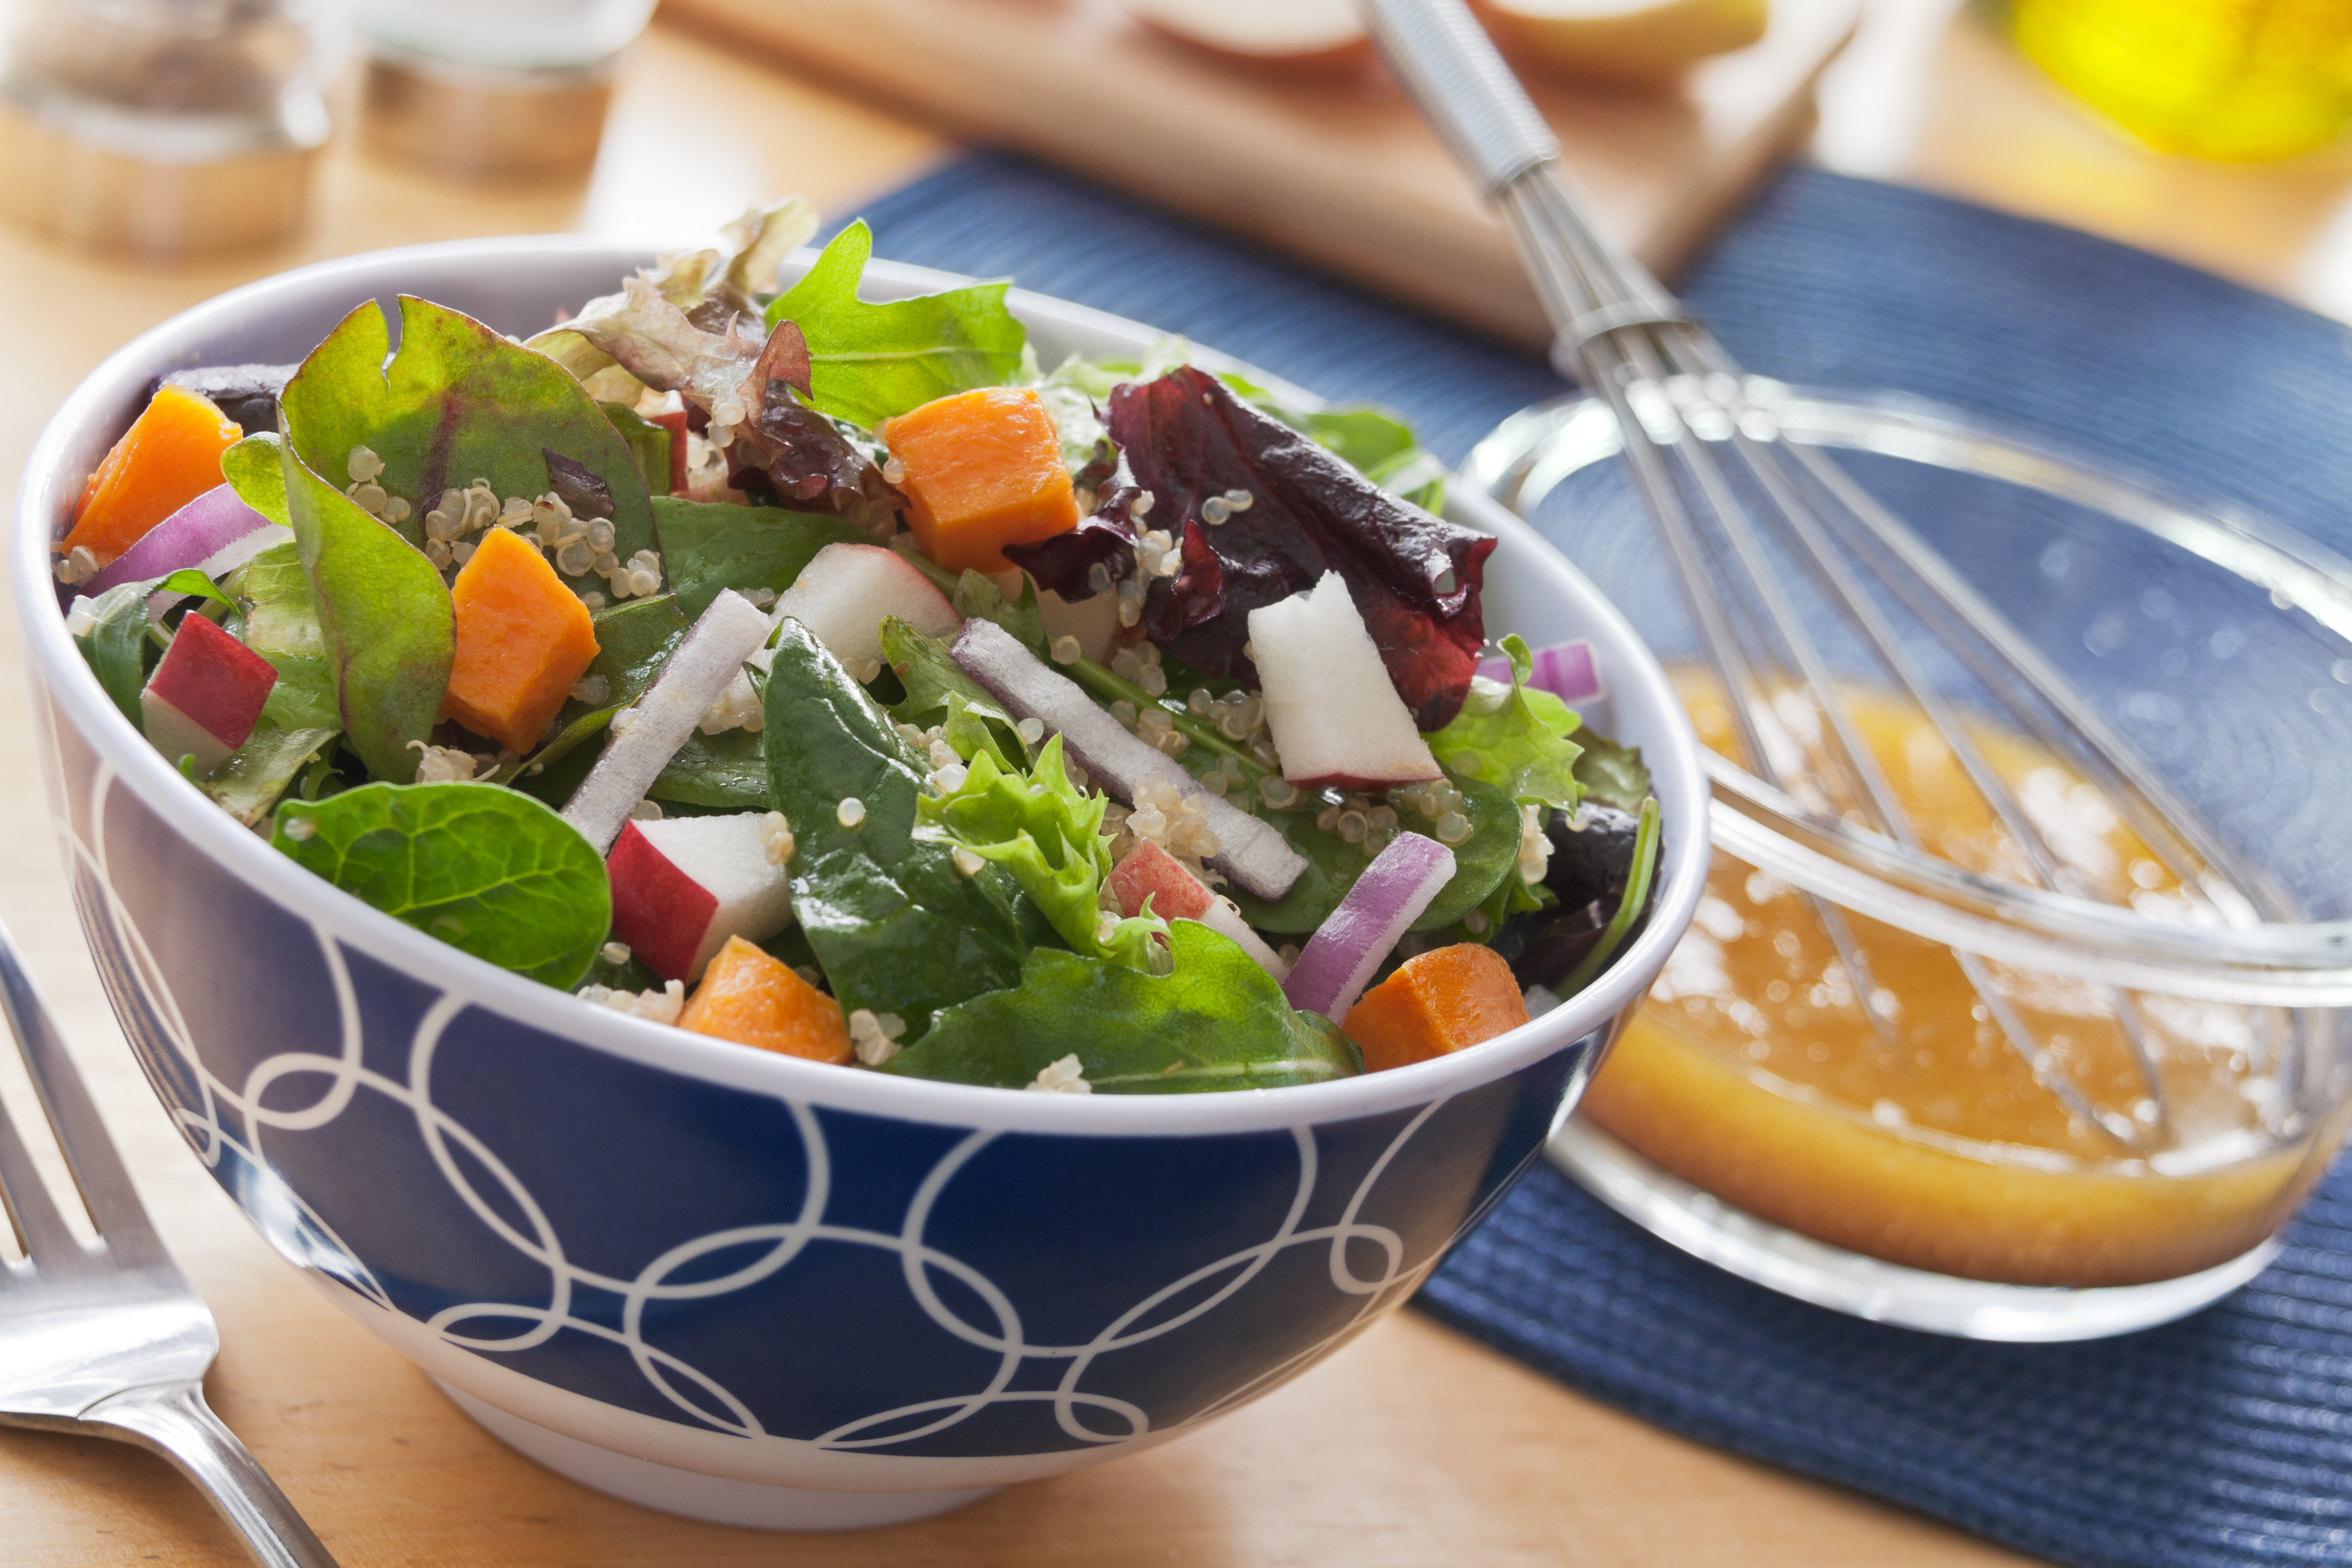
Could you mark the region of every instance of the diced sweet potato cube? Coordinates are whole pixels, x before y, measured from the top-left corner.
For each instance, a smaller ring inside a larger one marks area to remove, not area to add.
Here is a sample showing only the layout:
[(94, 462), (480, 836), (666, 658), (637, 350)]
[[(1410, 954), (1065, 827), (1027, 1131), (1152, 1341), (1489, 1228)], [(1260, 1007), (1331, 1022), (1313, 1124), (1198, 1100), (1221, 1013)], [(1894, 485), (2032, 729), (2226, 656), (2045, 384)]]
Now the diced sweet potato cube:
[(1507, 962), (1488, 948), (1472, 942), (1440, 948), (1408, 960), (1385, 981), (1367, 993), (1347, 1015), (1341, 1029), (1360, 1048), (1368, 1072), (1383, 1070), (1440, 1057), (1493, 1038), (1528, 1021), (1523, 994)]
[(1001, 552), (1005, 544), (1034, 542), (1074, 528), (1080, 519), (1061, 445), (1043, 400), (1032, 390), (994, 387), (942, 397), (883, 424), (881, 433), (907, 473), (899, 487), (910, 500), (908, 521), (926, 554), (950, 571), (1003, 572), (1012, 565)]
[(700, 983), (677, 1020), (679, 1027), (746, 1046), (841, 1066), (852, 1060), (852, 1043), (839, 1002), (805, 982), (792, 968), (739, 935), (734, 937), (710, 961)]
[(490, 528), (454, 582), (455, 651), (443, 714), (520, 753), (532, 751), (599, 650), (590, 612), (538, 550), (507, 528)]
[(202, 395), (166, 383), (93, 472), (77, 506), (71, 531), (58, 547), (61, 553), (86, 546), (101, 567), (114, 560), (155, 525), (194, 499), (223, 483), (220, 456), (244, 436), (241, 428)]

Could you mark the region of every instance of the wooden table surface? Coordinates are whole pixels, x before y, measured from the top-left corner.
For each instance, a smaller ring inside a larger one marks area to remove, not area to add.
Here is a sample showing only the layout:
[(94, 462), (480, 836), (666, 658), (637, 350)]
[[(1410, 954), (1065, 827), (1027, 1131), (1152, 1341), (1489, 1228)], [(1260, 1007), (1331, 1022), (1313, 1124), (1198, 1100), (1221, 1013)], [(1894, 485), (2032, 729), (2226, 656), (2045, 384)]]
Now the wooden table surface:
[[(219, 1318), (225, 1346), (207, 1393), (347, 1566), (755, 1563), (944, 1564), (1499, 1563), (1984, 1566), (2022, 1560), (1916, 1516), (1667, 1436), (1405, 1312), (1322, 1367), (1203, 1433), (1139, 1457), (1016, 1489), (943, 1520), (865, 1535), (789, 1538), (698, 1525), (605, 1499), (538, 1468), (483, 1435), (395, 1353), (327, 1305), (270, 1254), (177, 1139), (124, 1049), (76, 928), (27, 744), (0, 746), (0, 814), (22, 826), (0, 839), (0, 910), (42, 978), (161, 1229)], [(629, 62), (602, 164), (583, 185), (535, 193), (463, 191), (337, 147), (308, 237), (267, 252), (161, 267), (99, 258), (0, 228), (0, 320), (10, 363), (0, 382), (0, 493), (12, 496), (29, 444), (64, 391), (125, 338), (223, 288), (312, 258), (445, 237), (571, 229), (669, 243), (702, 236), (750, 201), (801, 190), (837, 212), (951, 152), (903, 109), (884, 112), (743, 61), (727, 46), (657, 26)], [(2107, 134), (1938, 0), (1882, 0), (1856, 48), (1826, 86), (1818, 154), (1833, 167), (1900, 179), (2109, 232), (2352, 318), (2352, 229), (2343, 166), (2222, 171), (2150, 157)], [(195, 1495), (158, 1461), (115, 1444), (0, 1430), (0, 1563), (236, 1564), (242, 1552)], [(0, 632), (0, 736), (26, 734), (16, 639)], [(24, 1126), (31, 1110), (14, 1053), (0, 1052), (0, 1095)]]

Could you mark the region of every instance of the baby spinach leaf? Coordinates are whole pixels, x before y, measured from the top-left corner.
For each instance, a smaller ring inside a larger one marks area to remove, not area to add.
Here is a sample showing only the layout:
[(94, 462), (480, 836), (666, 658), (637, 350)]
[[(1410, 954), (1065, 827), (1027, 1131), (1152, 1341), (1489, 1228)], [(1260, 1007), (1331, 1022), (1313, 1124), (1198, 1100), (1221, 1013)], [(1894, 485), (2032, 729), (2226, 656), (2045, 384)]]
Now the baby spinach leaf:
[(698, 617), (720, 591), (782, 590), (789, 587), (818, 551), (831, 542), (871, 543), (871, 537), (864, 529), (833, 517), (766, 507), (756, 508), (657, 496), (651, 504), (667, 553), (666, 562), (680, 610), (689, 622)]
[(1473, 777), (1502, 788), (1521, 804), (1573, 810), (1583, 791), (1574, 773), (1580, 748), (1567, 737), (1580, 725), (1579, 718), (1557, 695), (1526, 686), (1532, 668), (1532, 655), (1522, 638), (1511, 634), (1501, 643), (1513, 672), (1509, 686), (1475, 676), (1461, 710), (1444, 729), (1425, 736), (1434, 756), (1450, 774)]
[(1009, 872), (1073, 951), (1137, 969), (1157, 973), (1167, 923), (1156, 916), (1115, 920), (1099, 907), (1098, 895), (1114, 865), (1101, 825), (1108, 799), (1099, 793), (1080, 792), (1070, 784), (1063, 765), (1061, 737), (1048, 739), (1034, 767), (1025, 773), (1003, 769), (985, 752), (972, 757), (962, 785), (951, 793), (918, 800), (919, 818), (928, 828)]
[[(919, 1037), (940, 1007), (1016, 984), (1028, 942), (1014, 885), (992, 865), (968, 878), (954, 864), (953, 845), (916, 837), (918, 802), (924, 792), (922, 764), (906, 748), (888, 716), (798, 621), (784, 621), (766, 685), (764, 734), (771, 800), (792, 824), (798, 843), (791, 866), (794, 912), (843, 1006), (896, 1013)], [(863, 809), (856, 826), (842, 824), (843, 802), (855, 798)]]
[(955, 662), (945, 643), (923, 635), (908, 623), (894, 616), (884, 618), (879, 633), (886, 658), (907, 691), (905, 699), (891, 709), (893, 719), (923, 730), (941, 726), (948, 743), (967, 764), (982, 754), (988, 754), (1000, 769), (1010, 772), (1025, 770), (1030, 754), (1012, 716)]
[[(1258, 900), (1239, 889), (1227, 889), (1251, 925), (1272, 933), (1308, 933), (1318, 928), (1371, 861), (1363, 846), (1353, 846), (1313, 826), (1320, 804), (1290, 811), (1261, 813), (1283, 830), (1287, 842), (1307, 860), (1307, 868), (1281, 900)], [(1425, 931), (1454, 925), (1492, 895), (1504, 878), (1515, 875), (1522, 820), (1517, 804), (1502, 789), (1465, 776), (1450, 781), (1463, 795), (1471, 834), (1454, 847), (1456, 873), (1412, 929)], [(1427, 833), (1430, 825), (1409, 816), (1402, 826)]]
[(244, 744), (220, 763), (204, 782), (205, 792), (240, 822), (250, 827), (265, 816), (301, 770), (340, 733), (332, 727), (285, 729), (265, 710)]
[[(390, 329), (373, 300), (359, 306), (312, 352), (280, 395), (289, 442), (304, 462), (323, 476), (344, 475), (352, 447), (365, 445), (384, 462), (378, 483), (413, 504), (401, 534), (421, 549), (423, 515), (436, 505), (443, 491), (484, 477), (499, 496), (538, 496), (551, 488), (546, 453), (551, 450), (586, 467), (610, 489), (614, 499), (614, 553), (625, 562), (640, 549), (658, 548), (646, 490), (627, 444), (573, 375), (546, 356), (520, 346), (460, 312), (403, 295), (400, 350), (387, 363)], [(577, 590), (604, 589), (600, 580), (585, 575), (566, 580)]]
[(414, 779), (419, 757), (411, 743), (428, 740), (445, 694), (454, 653), (454, 612), (448, 591), (432, 563), (387, 525), (366, 512), (300, 460), (289, 443), (280, 450), (298, 559), (310, 581), (328, 667), (334, 679), (340, 725), (373, 778), (401, 782)]
[(764, 743), (761, 733), (737, 729), (712, 735), (692, 732), (647, 792), (657, 800), (736, 811), (771, 809)]
[(1193, 921), (1170, 925), (1174, 970), (1163, 978), (1076, 953), (1041, 949), (1027, 956), (1017, 988), (982, 995), (940, 1012), (929, 1036), (883, 1064), (887, 1073), (1013, 1089), (1024, 1088), (1045, 1066), (1075, 1053), (1094, 1092), (1173, 1093), (1285, 1087), (1351, 1076), (1357, 1069), (1345, 1040), (1326, 1018), (1291, 1009), (1278, 984), (1228, 939)]
[(1651, 776), (1638, 749), (1621, 746), (1594, 733), (1588, 726), (1576, 730), (1574, 739), (1582, 748), (1574, 767), (1580, 786), (1591, 798), (1632, 815), (1640, 813), (1643, 801), (1652, 794)]
[(145, 602), (155, 587), (152, 580), (117, 584), (90, 602), (89, 611), (95, 622), (89, 632), (75, 639), (108, 697), (143, 734), (143, 713), (140, 700), (146, 678), (145, 656), (152, 626)]
[(341, 722), (333, 674), (313, 599), (310, 578), (300, 563), (298, 545), (289, 542), (262, 552), (227, 580), (226, 588), (237, 606), (225, 626), (277, 669), (278, 679), (265, 701), (262, 714), (286, 731), (323, 727), (339, 731)]
[(1026, 331), (1003, 303), (1007, 281), (990, 282), (879, 305), (858, 300), (856, 288), (872, 247), (871, 230), (860, 220), (835, 236), (805, 276), (767, 308), (769, 327), (789, 320), (800, 327), (809, 351), (812, 383), (810, 400), (818, 409), (867, 427), (941, 396), (976, 387), (1003, 384), (1020, 369)]
[(278, 437), (275, 431), (248, 435), (225, 451), (220, 461), (224, 476), (241, 500), (275, 523), (290, 527)]
[(459, 782), (416, 784), (370, 784), (316, 802), (287, 802), (278, 813), (272, 844), (301, 865), (362, 900), (457, 948), (551, 985), (570, 989), (587, 973), (608, 932), (611, 910), (610, 890), (602, 858), (579, 832), (542, 802), (492, 784)]

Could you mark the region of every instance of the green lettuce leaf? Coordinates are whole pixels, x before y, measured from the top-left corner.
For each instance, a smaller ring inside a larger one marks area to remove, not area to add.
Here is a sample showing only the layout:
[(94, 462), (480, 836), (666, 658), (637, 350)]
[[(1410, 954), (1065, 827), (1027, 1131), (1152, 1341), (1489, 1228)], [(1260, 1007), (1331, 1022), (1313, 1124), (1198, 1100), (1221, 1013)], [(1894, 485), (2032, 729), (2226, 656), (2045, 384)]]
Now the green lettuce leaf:
[(281, 450), (290, 519), (299, 562), (310, 581), (328, 667), (335, 680), (340, 725), (373, 778), (398, 782), (414, 780), (420, 757), (413, 743), (428, 740), (445, 694), (455, 650), (452, 599), (437, 571), (419, 551), (302, 463), (289, 444)]
[(1574, 771), (1580, 748), (1568, 738), (1581, 721), (1555, 694), (1526, 687), (1532, 667), (1532, 655), (1522, 638), (1513, 634), (1501, 642), (1513, 671), (1509, 686), (1474, 676), (1469, 694), (1457, 716), (1443, 729), (1425, 737), (1433, 752), (1450, 775), (1475, 778), (1503, 789), (1520, 804), (1573, 810), (1583, 792)]
[[(939, 1008), (1018, 983), (1023, 954), (1034, 940), (1015, 883), (992, 864), (968, 878), (955, 866), (952, 845), (918, 836), (918, 802), (925, 793), (924, 764), (906, 749), (889, 717), (798, 621), (783, 622), (765, 689), (764, 733), (771, 799), (794, 829), (797, 845), (791, 865), (794, 914), (844, 1007), (898, 1014), (919, 1038)], [(856, 827), (842, 825), (842, 804), (854, 797), (864, 809)]]
[(982, 995), (940, 1012), (929, 1036), (883, 1064), (887, 1073), (1013, 1089), (1024, 1088), (1046, 1066), (1075, 1053), (1095, 1093), (1173, 1093), (1286, 1087), (1352, 1076), (1357, 1069), (1348, 1044), (1328, 1019), (1290, 1008), (1278, 984), (1228, 939), (1193, 921), (1178, 921), (1170, 928), (1174, 969), (1163, 978), (1081, 954), (1042, 949), (1028, 955), (1017, 988)]
[(788, 319), (799, 326), (810, 351), (813, 405), (867, 428), (937, 398), (971, 388), (1003, 384), (1021, 369), (1026, 331), (1003, 305), (1007, 281), (991, 282), (878, 305), (857, 298), (858, 282), (872, 248), (871, 232), (862, 220), (841, 231), (800, 281), (769, 306), (765, 321), (771, 329)]
[(1098, 793), (1081, 792), (1070, 784), (1064, 767), (1059, 735), (1048, 740), (1028, 773), (1003, 771), (985, 751), (971, 759), (962, 786), (946, 795), (924, 796), (917, 803), (920, 821), (934, 833), (1003, 868), (1021, 887), (1073, 951), (1135, 969), (1158, 972), (1167, 923), (1157, 916), (1114, 920), (1098, 906), (1099, 891), (1113, 868), (1108, 841), (1100, 830), (1108, 798)]
[(1592, 798), (1630, 814), (1638, 814), (1643, 802), (1652, 793), (1651, 776), (1638, 749), (1622, 746), (1597, 735), (1588, 728), (1580, 728), (1574, 737), (1583, 747), (1576, 761), (1576, 773), (1580, 785)]
[[(281, 416), (295, 453), (319, 475), (342, 476), (352, 447), (365, 445), (384, 461), (378, 484), (412, 502), (412, 514), (397, 526), (403, 537), (422, 548), (424, 514), (437, 504), (443, 490), (485, 478), (500, 497), (535, 497), (550, 490), (549, 450), (585, 465), (608, 486), (614, 501), (614, 552), (625, 562), (640, 550), (658, 548), (647, 491), (627, 443), (580, 383), (564, 368), (456, 310), (403, 295), (400, 351), (390, 362), (389, 329), (382, 310), (372, 300), (352, 310), (303, 363), (280, 396)], [(576, 591), (604, 590), (603, 580), (586, 574), (566, 580)]]
[[(264, 704), (263, 716), (288, 731), (326, 727), (340, 730), (341, 722), (333, 671), (314, 603), (310, 578), (302, 567), (297, 544), (289, 542), (264, 550), (227, 580), (226, 588), (237, 606), (224, 626), (272, 666), (279, 676)], [(273, 440), (268, 448), (274, 467), (279, 448)], [(282, 468), (278, 468), (280, 499), (284, 496)]]
[(698, 617), (720, 591), (782, 590), (790, 586), (818, 551), (832, 542), (871, 543), (871, 536), (865, 530), (834, 517), (789, 510), (657, 497), (651, 505), (667, 553), (666, 563), (680, 610), (689, 621)]
[(570, 989), (587, 973), (608, 932), (612, 900), (602, 858), (576, 828), (538, 800), (495, 784), (462, 782), (400, 785), (373, 783), (315, 802), (288, 801), (277, 814), (272, 844), (299, 864), (360, 899), (448, 944), (548, 984)]

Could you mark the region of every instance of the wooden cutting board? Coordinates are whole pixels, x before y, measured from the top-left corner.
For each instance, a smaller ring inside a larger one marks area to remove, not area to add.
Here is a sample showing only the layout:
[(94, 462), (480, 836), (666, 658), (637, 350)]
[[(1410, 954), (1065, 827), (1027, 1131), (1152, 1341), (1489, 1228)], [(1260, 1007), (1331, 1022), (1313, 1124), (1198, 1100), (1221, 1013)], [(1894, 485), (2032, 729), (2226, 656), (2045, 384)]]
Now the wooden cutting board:
[[(961, 134), (1013, 146), (1258, 238), (1462, 321), (1525, 342), (1549, 341), (1542, 313), (1504, 232), (1389, 78), (1375, 69), (1344, 79), (1288, 79), (1191, 49), (1129, 21), (1114, 0), (666, 0), (664, 16), (720, 31), (768, 53), (781, 65), (831, 83), (851, 82)], [(1772, 26), (1757, 46), (1705, 62), (1677, 88), (1646, 92), (1534, 80), (1529, 84), (1608, 230), (1668, 277), (1738, 197), (1811, 122), (1813, 81), (1853, 34), (1862, 0), (1774, 0)]]

